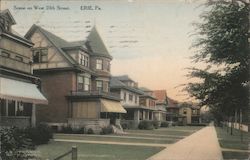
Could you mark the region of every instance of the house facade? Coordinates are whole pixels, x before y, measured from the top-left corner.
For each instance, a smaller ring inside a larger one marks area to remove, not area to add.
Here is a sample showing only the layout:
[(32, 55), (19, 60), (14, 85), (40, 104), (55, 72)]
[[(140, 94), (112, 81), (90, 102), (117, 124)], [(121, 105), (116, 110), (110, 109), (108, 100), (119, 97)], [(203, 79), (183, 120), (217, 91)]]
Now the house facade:
[(151, 99), (155, 100), (149, 95), (148, 95), (140, 89), (138, 87), (138, 83), (133, 80), (128, 76), (126, 75), (122, 75), (124, 76), (113, 76), (111, 79), (111, 92), (119, 95), (122, 100), (122, 104), (125, 109), (126, 109), (127, 113), (128, 114), (124, 114), (122, 118), (123, 118), (122, 123), (123, 123), (127, 124), (129, 128), (137, 128), (140, 121), (145, 120), (153, 120), (153, 111), (155, 110), (155, 106), (152, 101)]
[(183, 125), (196, 124), (201, 123), (200, 111), (200, 107), (197, 106), (190, 102), (191, 103), (183, 102), (185, 103), (181, 103), (177, 101), (172, 99), (173, 98), (168, 97), (167, 114), (167, 121), (174, 122), (178, 124), (179, 125)]
[(33, 43), (25, 38), (21, 36), (12, 29), (12, 25), (17, 24), (9, 11), (10, 10), (4, 10), (0, 12), (0, 126), (16, 126), (20, 127), (35, 126), (36, 124), (36, 112), (37, 104), (42, 104), (46, 105), (48, 102), (38, 88), (38, 86), (40, 79), (37, 77), (33, 76), (32, 61), (32, 53), (30, 49), (33, 45)]
[(44, 122), (58, 129), (65, 125), (69, 125), (73, 127), (87, 127), (97, 130), (110, 124), (119, 124), (120, 114), (127, 112), (120, 103), (120, 96), (110, 93), (110, 88), (109, 84), (110, 80), (110, 62), (112, 58), (108, 52), (95, 26), (93, 27), (86, 41), (81, 41), (69, 42), (34, 24), (27, 33), (25, 37), (33, 42), (35, 44), (32, 48), (34, 64), (33, 63), (34, 74), (41, 78), (41, 87), (48, 98), (49, 102), (48, 106), (40, 109), (38, 112), (39, 121)]
[(156, 99), (156, 111), (154, 113), (154, 120), (161, 121), (159, 122), (166, 121), (166, 114), (167, 114), (166, 110), (168, 102), (167, 99), (167, 94), (166, 90), (154, 90), (153, 93), (153, 95)]
[(186, 124), (197, 124), (201, 123), (200, 111), (200, 107), (192, 105), (191, 106), (181, 107), (180, 106), (179, 114), (183, 116), (184, 117), (185, 117), (184, 121), (183, 122), (184, 126)]

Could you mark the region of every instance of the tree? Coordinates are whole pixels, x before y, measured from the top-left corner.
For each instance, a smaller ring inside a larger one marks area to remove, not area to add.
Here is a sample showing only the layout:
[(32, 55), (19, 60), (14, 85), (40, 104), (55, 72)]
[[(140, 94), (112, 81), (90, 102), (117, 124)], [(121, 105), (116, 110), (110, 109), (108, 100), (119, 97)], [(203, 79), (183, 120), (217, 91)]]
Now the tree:
[(190, 71), (188, 76), (194, 78), (199, 78), (202, 82), (188, 83), (185, 89), (189, 92), (190, 96), (199, 100), (201, 106), (206, 105), (210, 107), (210, 110), (219, 121), (223, 119), (228, 119), (233, 116), (235, 110), (241, 109), (243, 110), (247, 110), (248, 102), (248, 89), (246, 84), (249, 79), (249, 44), (248, 40), (249, 34), (248, 35), (249, 25), (249, 4), (247, 1), (237, 0), (228, 1), (224, 0), (212, 1), (210, 0), (205, 4), (209, 11), (203, 13), (201, 16), (202, 23), (195, 24), (197, 31), (194, 35), (196, 36), (196, 40), (193, 45), (197, 52), (192, 58), (196, 64), (198, 62), (203, 62), (207, 65), (207, 69), (189, 68)]

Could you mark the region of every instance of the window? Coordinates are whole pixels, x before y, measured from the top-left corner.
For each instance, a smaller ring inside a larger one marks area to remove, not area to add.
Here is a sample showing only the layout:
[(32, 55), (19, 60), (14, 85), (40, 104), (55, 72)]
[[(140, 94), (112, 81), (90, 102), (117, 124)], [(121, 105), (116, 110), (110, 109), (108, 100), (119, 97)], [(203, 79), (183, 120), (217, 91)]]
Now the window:
[(129, 101), (133, 101), (133, 95), (131, 94), (129, 94)]
[(102, 91), (103, 89), (103, 82), (101, 81), (96, 81), (96, 88), (98, 91)]
[(103, 68), (103, 61), (101, 59), (97, 59), (96, 62), (96, 69), (102, 70)]
[(78, 91), (82, 91), (84, 88), (83, 89), (84, 85), (84, 77), (82, 76), (78, 76), (78, 86), (77, 84)]
[(135, 103), (137, 103), (137, 96), (135, 96)]
[(6, 57), (10, 57), (10, 54), (6, 52), (2, 51), (1, 54), (1, 56)]
[(107, 71), (110, 71), (110, 63), (111, 62), (107, 61)]
[(33, 52), (33, 62), (36, 63), (47, 62), (48, 60), (48, 50), (46, 49), (35, 49)]
[(15, 59), (18, 61), (22, 62), (23, 60), (24, 59), (20, 56), (16, 56)]
[(84, 77), (84, 89), (85, 91), (89, 91), (90, 89), (90, 78), (86, 77)]
[(82, 54), (78, 55), (80, 56), (79, 59), (80, 57), (79, 62), (80, 64), (87, 67), (89, 66), (89, 57), (86, 55)]
[(126, 92), (124, 92), (123, 99), (125, 102), (126, 100)]

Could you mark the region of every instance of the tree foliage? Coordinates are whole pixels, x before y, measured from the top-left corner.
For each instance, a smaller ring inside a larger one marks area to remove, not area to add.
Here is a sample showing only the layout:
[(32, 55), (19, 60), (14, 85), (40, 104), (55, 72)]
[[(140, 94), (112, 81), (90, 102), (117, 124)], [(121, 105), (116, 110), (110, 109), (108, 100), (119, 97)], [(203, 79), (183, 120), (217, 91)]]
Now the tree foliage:
[(209, 11), (202, 13), (201, 18), (202, 22), (197, 24), (196, 25), (197, 32), (195, 34), (196, 40), (192, 46), (197, 49), (197, 54), (191, 58), (196, 62), (204, 62), (208, 65), (206, 69), (191, 68), (188, 76), (201, 79), (201, 82), (193, 83), (189, 83), (185, 89), (187, 90), (192, 97), (194, 97), (200, 101), (200, 105), (206, 105), (210, 107), (215, 116), (219, 118), (232, 115), (236, 109), (241, 109), (246, 110), (248, 103), (248, 89), (246, 83), (249, 79), (248, 69), (249, 71), (249, 44), (248, 40), (249, 34), (248, 35), (249, 25), (249, 4), (240, 0), (227, 1), (221, 0), (219, 1), (210, 1), (204, 5), (208, 6)]

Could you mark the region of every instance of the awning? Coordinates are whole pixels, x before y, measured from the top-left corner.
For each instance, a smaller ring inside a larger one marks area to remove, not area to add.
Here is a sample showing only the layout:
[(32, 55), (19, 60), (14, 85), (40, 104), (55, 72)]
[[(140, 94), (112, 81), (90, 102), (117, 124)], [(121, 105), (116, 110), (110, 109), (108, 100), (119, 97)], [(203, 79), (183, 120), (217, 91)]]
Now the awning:
[(121, 113), (127, 113), (127, 112), (123, 107), (120, 102), (107, 100), (101, 100), (101, 112), (106, 112)]
[(12, 100), (22, 101), (22, 102), (38, 104), (48, 104), (48, 102), (46, 98), (40, 92), (35, 84), (28, 83), (10, 79), (0, 77), (0, 98)]

